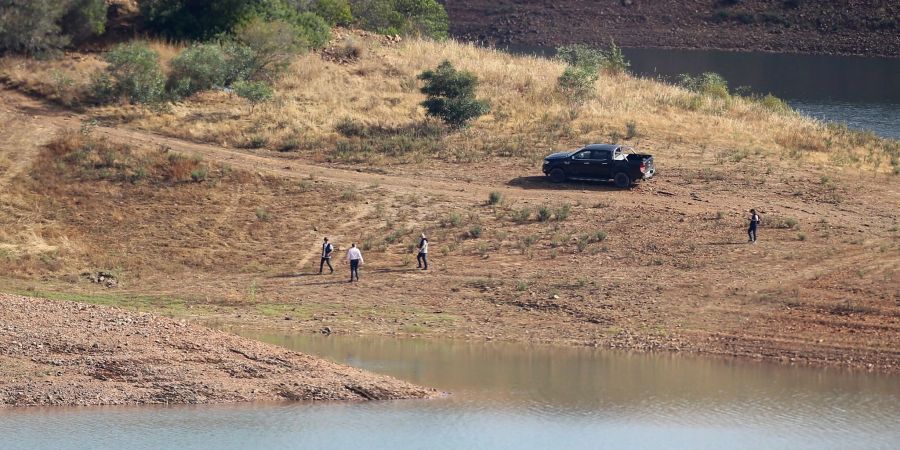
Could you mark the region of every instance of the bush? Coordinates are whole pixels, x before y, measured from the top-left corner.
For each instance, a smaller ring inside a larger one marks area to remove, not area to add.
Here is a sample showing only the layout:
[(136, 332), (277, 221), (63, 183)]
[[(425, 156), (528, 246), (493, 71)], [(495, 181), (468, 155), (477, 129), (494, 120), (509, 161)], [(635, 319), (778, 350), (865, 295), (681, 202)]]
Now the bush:
[(492, 205), (496, 205), (501, 203), (502, 199), (502, 195), (501, 193), (496, 191), (492, 191), (489, 195), (488, 202), (488, 204)]
[(720, 98), (726, 98), (730, 95), (727, 82), (721, 75), (711, 72), (707, 72), (696, 77), (686, 74), (679, 75), (679, 85), (697, 93)]
[(107, 6), (105, 0), (42, 0), (12, 1), (6, 0), (0, 3), (0, 53), (9, 52), (33, 55), (43, 55), (56, 52), (73, 42), (78, 42), (95, 35), (102, 34), (105, 28)]
[(444, 39), (448, 37), (449, 27), (449, 19), (443, 6), (435, 0), (351, 0), (351, 6), (362, 28), (390, 35), (416, 35), (429, 37), (437, 39)]
[(347, 0), (316, 0), (313, 10), (316, 14), (332, 25), (347, 26), (353, 22), (353, 17), (350, 6)]
[(545, 205), (541, 205), (538, 209), (537, 217), (539, 221), (544, 222), (550, 219), (552, 215), (552, 213), (549, 207)]
[(273, 92), (270, 86), (264, 82), (258, 81), (247, 81), (241, 80), (234, 83), (233, 86), (234, 92), (240, 97), (245, 99), (251, 103), (251, 109), (254, 108), (258, 104), (270, 100), (273, 96)]
[(600, 68), (601, 63), (604, 57), (603, 52), (594, 48), (580, 44), (563, 46), (556, 49), (557, 57), (570, 66), (587, 70), (591, 72), (597, 72)]
[(618, 74), (627, 72), (630, 64), (625, 58), (620, 47), (617, 46), (614, 41), (610, 41), (610, 46), (606, 51), (579, 44), (561, 47), (557, 48), (557, 57), (572, 67), (584, 70), (589, 74), (594, 75), (601, 71), (608, 74)]
[[(140, 0), (140, 9), (148, 29), (162, 35), (181, 40), (186, 39), (206, 40), (224, 34), (232, 32), (239, 23), (245, 22), (266, 8), (258, 8), (263, 1), (257, 0), (219, 0), (215, 1), (181, 0)], [(267, 3), (281, 3), (276, 1)]]
[(425, 81), (425, 85), (420, 90), (429, 97), (422, 104), (426, 109), (428, 115), (437, 117), (453, 127), (461, 127), (471, 120), (481, 116), (489, 111), (488, 103), (475, 99), (475, 91), (478, 81), (475, 75), (466, 71), (457, 71), (449, 61), (444, 61), (434, 70), (428, 70), (420, 74), (418, 78)]
[(257, 18), (239, 27), (236, 31), (235, 36), (236, 44), (232, 44), (227, 47), (230, 68), (228, 77), (235, 81), (242, 79), (274, 81), (290, 64), (296, 54), (303, 50), (309, 44), (297, 34), (296, 29), (288, 23), (279, 21), (267, 22)]
[(572, 103), (581, 103), (587, 100), (593, 96), (595, 92), (595, 84), (598, 78), (597, 73), (582, 67), (577, 67), (571, 66), (566, 68), (561, 76), (557, 79), (557, 89)]
[(563, 221), (567, 219), (571, 212), (571, 205), (566, 203), (557, 208), (554, 215), (556, 221)]
[(299, 15), (294, 22), (295, 31), (301, 41), (311, 48), (323, 48), (331, 39), (331, 29), (328, 23), (322, 17), (310, 12), (306, 12)]
[[(106, 28), (108, 4), (106, 0), (71, 0), (67, 3), (71, 4), (68, 11), (63, 17), (61, 22), (63, 34), (71, 38), (72, 41), (76, 43), (82, 42), (94, 36), (98, 36), (104, 33)], [(60, 2), (64, 4), (67, 2)]]
[(185, 50), (171, 61), (171, 70), (167, 86), (169, 90), (177, 96), (188, 96), (196, 92), (224, 86), (228, 72), (227, 56), (221, 46), (217, 44), (197, 44)]
[(472, 238), (479, 238), (482, 234), (482, 226), (480, 225), (473, 225), (469, 230), (468, 232), (468, 236)]
[(115, 47), (104, 56), (109, 65), (107, 70), (114, 83), (114, 89), (115, 95), (124, 96), (132, 103), (152, 104), (162, 101), (164, 97), (165, 78), (160, 67), (158, 53), (152, 49), (144, 42), (133, 42), (125, 44), (121, 44)]
[(610, 41), (610, 45), (608, 51), (604, 52), (600, 65), (600, 69), (607, 74), (620, 74), (627, 73), (630, 66), (630, 64), (625, 58), (621, 48), (616, 45), (614, 41)]

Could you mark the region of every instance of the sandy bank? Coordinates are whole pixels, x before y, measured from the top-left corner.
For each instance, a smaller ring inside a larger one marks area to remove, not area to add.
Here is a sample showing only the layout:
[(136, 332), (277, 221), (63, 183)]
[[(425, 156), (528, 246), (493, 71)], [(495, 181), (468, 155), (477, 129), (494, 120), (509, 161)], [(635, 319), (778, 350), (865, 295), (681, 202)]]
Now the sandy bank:
[(421, 398), (435, 396), (438, 392), (384, 376), (377, 375), (225, 333), (149, 314), (129, 312), (112, 308), (0, 294), (0, 406), (157, 404), (176, 403), (200, 404), (265, 400), (355, 400)]

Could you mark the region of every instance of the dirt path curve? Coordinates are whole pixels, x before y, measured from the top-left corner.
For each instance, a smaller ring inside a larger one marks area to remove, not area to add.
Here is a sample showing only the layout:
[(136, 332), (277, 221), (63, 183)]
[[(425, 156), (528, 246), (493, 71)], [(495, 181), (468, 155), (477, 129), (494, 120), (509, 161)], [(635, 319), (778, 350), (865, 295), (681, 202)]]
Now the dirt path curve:
[[(163, 146), (177, 152), (200, 156), (209, 161), (221, 163), (252, 172), (293, 179), (302, 179), (314, 174), (317, 178), (333, 183), (358, 186), (376, 184), (381, 188), (397, 194), (421, 193), (476, 202), (485, 202), (490, 193), (496, 191), (513, 200), (534, 204), (563, 202), (593, 204), (599, 201), (623, 207), (667, 209), (674, 207), (686, 214), (702, 214), (722, 208), (735, 208), (746, 210), (757, 205), (759, 199), (727, 197), (718, 198), (714, 193), (703, 192), (704, 202), (693, 201), (692, 193), (679, 186), (666, 185), (665, 189), (674, 191), (675, 195), (655, 195), (659, 182), (627, 191), (592, 187), (587, 189), (576, 186), (559, 186), (545, 185), (540, 175), (513, 186), (502, 180), (484, 184), (431, 178), (424, 182), (420, 177), (377, 174), (357, 170), (338, 168), (281, 159), (217, 146), (186, 141), (145, 131), (101, 126), (95, 128), (95, 132), (111, 139), (154, 146)], [(47, 139), (58, 129), (79, 129), (86, 117), (10, 90), (0, 90), (0, 102), (9, 112), (16, 112), (26, 135)], [(806, 210), (802, 200), (778, 199), (778, 206), (792, 210), (798, 219), (818, 220), (814, 212)], [(834, 221), (850, 226), (858, 225), (853, 217), (835, 216)]]
[[(540, 203), (550, 201), (595, 202), (601, 199), (614, 203), (640, 203), (648, 205), (663, 206), (672, 202), (670, 198), (648, 194), (640, 189), (629, 191), (560, 189), (538, 186), (510, 186), (502, 183), (486, 184), (430, 179), (425, 182), (420, 177), (374, 174), (361, 171), (329, 167), (256, 155), (243, 151), (187, 141), (144, 131), (98, 126), (93, 131), (109, 138), (127, 142), (166, 147), (173, 151), (200, 156), (209, 161), (218, 162), (253, 172), (298, 179), (305, 178), (312, 174), (325, 181), (350, 185), (367, 185), (376, 183), (382, 188), (396, 193), (425, 192), (450, 198), (485, 201), (491, 191), (497, 191), (514, 199)], [(19, 113), (20, 118), (25, 118), (23, 126), (31, 131), (30, 136), (39, 131), (42, 136), (51, 136), (54, 129), (79, 129), (85, 117), (33, 99), (15, 91), (1, 90), (0, 95), (0, 104), (5, 104), (6, 109)]]

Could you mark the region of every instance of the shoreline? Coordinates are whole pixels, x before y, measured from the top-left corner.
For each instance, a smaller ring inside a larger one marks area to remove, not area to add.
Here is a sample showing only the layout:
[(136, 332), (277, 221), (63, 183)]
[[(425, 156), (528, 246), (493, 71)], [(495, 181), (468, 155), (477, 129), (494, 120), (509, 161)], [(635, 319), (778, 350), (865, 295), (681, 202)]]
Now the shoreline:
[(0, 294), (0, 389), (0, 407), (205, 404), (263, 401), (351, 401), (435, 398), (441, 395), (437, 390), (420, 387), (383, 375), (378, 375), (228, 333), (148, 313), (139, 313), (118, 308), (55, 300)]

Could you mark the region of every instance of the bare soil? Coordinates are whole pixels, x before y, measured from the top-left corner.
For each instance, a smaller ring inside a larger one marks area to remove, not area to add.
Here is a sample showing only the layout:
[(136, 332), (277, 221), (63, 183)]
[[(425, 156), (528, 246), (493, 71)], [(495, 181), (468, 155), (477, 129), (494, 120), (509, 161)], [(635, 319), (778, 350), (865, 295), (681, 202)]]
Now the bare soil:
[[(705, 148), (675, 148), (648, 140), (660, 172), (655, 179), (632, 190), (617, 190), (601, 183), (551, 185), (531, 163), (498, 159), (490, 164), (453, 164), (436, 161), (417, 167), (314, 164), (275, 152), (243, 150), (183, 141), (121, 126), (96, 128), (95, 135), (145, 148), (181, 152), (252, 175), (243, 181), (226, 177), (217, 182), (156, 185), (62, 178), (54, 183), (39, 163), (14, 175), (3, 202), (5, 230), (35, 229), (10, 240), (53, 247), (57, 253), (39, 252), (6, 261), (6, 289), (73, 293), (73, 300), (112, 303), (204, 321), (298, 332), (331, 332), (519, 341), (700, 353), (884, 371), (900, 370), (900, 297), (898, 223), (900, 185), (896, 176), (820, 165), (766, 160), (767, 155), (721, 155), (722, 164), (711, 164)], [(9, 91), (3, 93), (3, 141), (24, 143), (0, 148), (19, 167), (21, 155), (41, 155), (34, 145), (50, 139), (49, 129), (78, 128), (82, 117)], [(321, 236), (329, 235), (342, 253), (351, 242), (366, 243), (361, 283), (346, 283), (347, 266), (338, 262), (336, 275), (316, 275)], [(572, 206), (566, 220), (513, 220), (519, 208)], [(431, 234), (431, 268), (426, 272), (415, 270), (412, 245), (423, 228)], [(86, 281), (80, 272), (103, 267), (119, 267), (120, 283), (113, 290)], [(764, 223), (758, 245), (746, 244), (746, 211), (752, 207), (762, 210)], [(487, 205), (488, 193), (495, 191), (504, 195), (503, 205)], [(609, 234), (603, 241), (589, 241), (598, 230)], [(268, 208), (271, 218), (260, 219), (259, 208)]]
[(612, 38), (621, 46), (632, 47), (744, 50), (811, 53), (830, 53), (897, 57), (900, 53), (900, 9), (897, 2), (882, 0), (867, 1), (847, 0), (825, 2), (766, 0), (724, 1), (708, 0), (604, 0), (521, 1), (513, 0), (469, 0), (445, 2), (451, 25), (451, 34), (462, 39), (482, 41), (498, 45), (555, 46), (578, 43), (606, 46)]
[(434, 397), (438, 392), (384, 376), (380, 376), (262, 343), (177, 320), (101, 306), (0, 294), (0, 406), (166, 404), (191, 404), (283, 400), (375, 400)]

